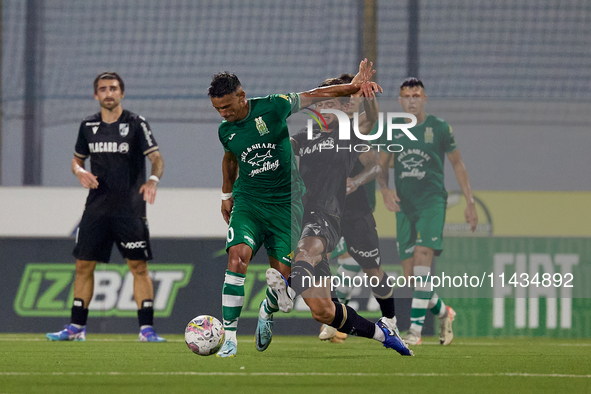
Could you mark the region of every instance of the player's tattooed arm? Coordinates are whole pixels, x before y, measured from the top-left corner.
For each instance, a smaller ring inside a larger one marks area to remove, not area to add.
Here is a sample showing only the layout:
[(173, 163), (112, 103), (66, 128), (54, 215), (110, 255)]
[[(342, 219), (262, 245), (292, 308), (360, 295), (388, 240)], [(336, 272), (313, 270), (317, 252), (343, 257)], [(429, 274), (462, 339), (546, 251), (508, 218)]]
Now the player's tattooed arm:
[(90, 172), (85, 169), (85, 160), (78, 157), (74, 156), (71, 163), (71, 169), (75, 176), (76, 175), (83, 187), (90, 189), (96, 189), (99, 184), (96, 176)]
[[(233, 190), (233, 185), (237, 178), (238, 174), (238, 161), (236, 157), (233, 153), (229, 152), (225, 152), (222, 162), (222, 172), (223, 176), (222, 193), (231, 193)], [(223, 218), (227, 224), (229, 222), (231, 213), (233, 205), (234, 199), (230, 198), (226, 200), (222, 200), (221, 211)]]
[(376, 178), (381, 171), (378, 159), (376, 154), (374, 150), (370, 150), (361, 154), (358, 159), (364, 166), (364, 168), (358, 175), (353, 178), (347, 178), (347, 194), (350, 194), (357, 190), (358, 187)]
[(150, 177), (147, 182), (143, 184), (140, 188), (139, 193), (143, 195), (143, 199), (149, 203), (154, 205), (156, 194), (157, 188), (159, 181), (163, 175), (164, 167), (164, 162), (162, 156), (159, 151), (155, 151), (148, 154), (148, 158), (151, 163), (151, 173)]
[(451, 163), (458, 182), (462, 190), (466, 200), (467, 206), (464, 213), (466, 223), (470, 224), (472, 233), (475, 231), (478, 223), (478, 218), (467, 172), (459, 151), (457, 148), (451, 152), (447, 153), (448, 158)]
[(378, 175), (377, 180), (381, 190), (383, 198), (384, 203), (387, 209), (391, 211), (398, 212), (401, 210), (398, 204), (400, 201), (395, 190), (391, 190), (388, 185), (389, 169), (391, 160), (394, 154), (389, 152), (380, 151), (379, 155), (379, 159), (381, 171)]

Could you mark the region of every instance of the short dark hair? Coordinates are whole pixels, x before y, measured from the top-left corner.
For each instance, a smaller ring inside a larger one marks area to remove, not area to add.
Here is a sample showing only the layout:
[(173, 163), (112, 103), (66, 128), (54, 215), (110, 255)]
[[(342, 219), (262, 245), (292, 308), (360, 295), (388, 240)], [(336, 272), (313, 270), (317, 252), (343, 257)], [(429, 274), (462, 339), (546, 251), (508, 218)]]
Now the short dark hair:
[(328, 78), (319, 85), (318, 87), (325, 87), (329, 86), (346, 84), (347, 83), (340, 78)]
[(424, 86), (421, 80), (415, 77), (409, 77), (404, 80), (400, 87), (401, 90), (406, 87), (412, 88), (418, 86), (424, 89)]
[(123, 81), (121, 77), (115, 72), (103, 72), (98, 75), (95, 79), (93, 84), (94, 88), (94, 92), (96, 95), (98, 88), (98, 84), (99, 80), (117, 80), (119, 83), (120, 88), (123, 94), (125, 90), (125, 86)]
[[(323, 87), (346, 84), (347, 83), (340, 78), (329, 78), (324, 81), (318, 86), (319, 88)], [(350, 94), (345, 96), (336, 97), (340, 100), (339, 101), (343, 102), (343, 98), (346, 97), (350, 97)]]
[(344, 83), (348, 84), (351, 83), (354, 77), (354, 75), (348, 73), (344, 73), (340, 75), (339, 78), (340, 79), (344, 81)]
[(218, 98), (222, 97), (229, 94), (234, 93), (241, 85), (240, 81), (236, 75), (227, 71), (226, 71), (215, 74), (213, 77), (212, 81), (208, 89), (208, 93), (209, 97)]

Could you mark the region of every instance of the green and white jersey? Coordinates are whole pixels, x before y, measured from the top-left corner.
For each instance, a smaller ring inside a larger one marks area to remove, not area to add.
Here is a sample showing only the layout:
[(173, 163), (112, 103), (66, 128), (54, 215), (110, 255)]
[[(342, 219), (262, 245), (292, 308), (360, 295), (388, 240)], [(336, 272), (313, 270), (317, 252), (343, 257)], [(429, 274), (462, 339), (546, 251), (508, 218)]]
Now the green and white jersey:
[[(445, 155), (457, 148), (452, 129), (444, 120), (428, 114), (424, 121), (409, 130), (418, 140), (413, 142), (401, 131), (393, 132), (393, 141), (387, 141), (384, 132), (381, 142), (388, 144), (393, 142), (402, 145), (404, 149), (400, 153), (395, 153), (394, 168), (394, 175), (397, 194), (401, 201), (400, 205), (403, 212), (410, 212), (427, 208), (433, 203), (447, 200), (447, 193), (444, 186), (444, 169)], [(406, 123), (403, 118), (395, 118), (392, 123), (399, 124)]]
[(239, 175), (234, 185), (233, 190), (235, 198), (245, 198), (265, 203), (283, 203), (290, 202), (293, 194), (301, 194), (297, 198), (303, 194), (304, 186), (295, 165), (295, 157), (292, 153), (291, 143), (286, 120), (291, 114), (297, 112), (300, 108), (300, 99), (298, 94), (291, 93), (286, 95), (280, 94), (258, 98), (248, 99), (249, 111), (245, 118), (236, 122), (223, 121), (219, 127), (219, 138), (226, 152), (231, 152), (237, 157), (239, 166)]

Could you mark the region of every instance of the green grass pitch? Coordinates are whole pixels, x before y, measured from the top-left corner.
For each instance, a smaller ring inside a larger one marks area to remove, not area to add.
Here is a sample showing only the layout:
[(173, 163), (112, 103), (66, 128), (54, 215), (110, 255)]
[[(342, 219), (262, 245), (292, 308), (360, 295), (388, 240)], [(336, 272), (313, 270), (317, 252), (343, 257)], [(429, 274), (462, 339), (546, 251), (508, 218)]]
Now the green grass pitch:
[(136, 335), (89, 335), (87, 342), (47, 342), (42, 334), (0, 334), (0, 393), (159, 393), (204, 392), (208, 390), (213, 393), (392, 393), (396, 392), (417, 393), (591, 393), (591, 340), (534, 338), (456, 338), (450, 347), (439, 346), (435, 338), (424, 338), (425, 344), (413, 347), (416, 357), (402, 357), (373, 340), (351, 337), (343, 344), (322, 343), (314, 337), (277, 336), (267, 351), (260, 353), (256, 351), (252, 337), (239, 336), (237, 358), (221, 359), (214, 356), (204, 357), (195, 355), (187, 348), (181, 335), (167, 335), (168, 343), (138, 343)]

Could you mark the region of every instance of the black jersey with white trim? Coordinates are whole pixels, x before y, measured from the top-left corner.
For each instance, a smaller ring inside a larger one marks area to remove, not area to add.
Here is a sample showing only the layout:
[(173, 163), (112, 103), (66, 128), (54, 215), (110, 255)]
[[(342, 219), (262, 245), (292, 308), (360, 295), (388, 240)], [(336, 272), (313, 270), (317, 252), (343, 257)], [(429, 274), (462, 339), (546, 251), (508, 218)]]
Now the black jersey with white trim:
[(86, 209), (94, 214), (101, 215), (137, 217), (146, 217), (146, 206), (142, 196), (139, 192), (140, 186), (146, 182), (146, 175), (145, 156), (159, 149), (148, 123), (144, 118), (124, 109), (122, 114), (116, 122), (110, 124), (103, 122), (100, 113), (95, 114), (87, 118), (81, 123), (75, 148), (74, 156), (84, 159), (90, 157), (90, 170), (97, 178), (99, 185), (97, 189), (90, 189), (86, 203)]
[(355, 150), (355, 146), (359, 145), (362, 141), (352, 134), (351, 140), (338, 141), (338, 132), (314, 132), (311, 141), (307, 137), (307, 131), (302, 131), (292, 137), (296, 143), (295, 155), (300, 156), (300, 164), (299, 169), (306, 188), (306, 192), (302, 200), (305, 212), (320, 211), (341, 218), (345, 206), (346, 192), (346, 180), (358, 159), (360, 153)]

